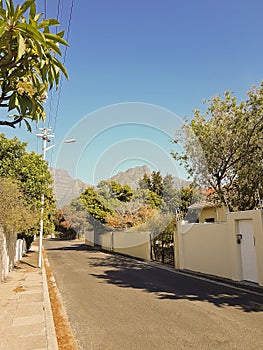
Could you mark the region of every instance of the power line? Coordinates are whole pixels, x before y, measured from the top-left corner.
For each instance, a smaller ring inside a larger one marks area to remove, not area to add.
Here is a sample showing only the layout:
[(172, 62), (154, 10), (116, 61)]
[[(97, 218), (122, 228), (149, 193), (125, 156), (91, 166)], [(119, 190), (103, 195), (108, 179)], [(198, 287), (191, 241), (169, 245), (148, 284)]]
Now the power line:
[[(51, 89), (49, 94), (50, 96), (49, 103), (49, 107), (48, 118), (47, 123), (48, 127), (51, 127), (52, 122), (53, 110), (53, 98), (54, 94), (53, 89)], [(60, 17), (62, 12), (62, 6), (63, 4), (61, 0), (58, 0), (57, 5), (57, 9), (56, 18), (59, 22), (60, 21)], [(58, 30), (58, 26), (56, 26), (56, 30), (55, 31), (57, 35)], [(46, 3), (46, 0), (45, 1)]]
[(44, 0), (44, 17), (46, 20), (47, 14), (47, 0)]
[[(58, 115), (58, 112), (60, 105), (61, 94), (63, 85), (63, 74), (61, 77), (60, 86), (59, 84), (58, 98), (55, 115), (54, 125), (53, 130), (55, 130), (56, 126), (57, 119)], [(72, 0), (71, 5), (70, 11), (68, 24), (67, 31), (66, 41), (69, 42), (69, 38), (71, 26), (73, 12), (74, 2), (76, 0)], [(67, 55), (68, 47), (66, 46), (64, 54), (63, 63), (64, 66), (65, 64), (65, 63)]]
[[(54, 131), (56, 131), (56, 126), (60, 104), (61, 96), (63, 85), (64, 76), (62, 74), (61, 76), (60, 83), (58, 93), (57, 103), (54, 121), (53, 128)], [(73, 11), (75, 0), (72, 0), (70, 10), (68, 24), (66, 34), (66, 41), (69, 42), (69, 39), (71, 27), (73, 12)], [(68, 46), (65, 47), (65, 48), (63, 60), (63, 64), (65, 67), (65, 64), (67, 56)], [(52, 163), (53, 152), (51, 152), (51, 161)], [(58, 4), (58, 8), (59, 8), (59, 6), (61, 0), (59, 0)], [(58, 10), (58, 16), (60, 12), (60, 10), (59, 9)]]
[[(60, 13), (62, 9), (62, 5), (63, 5), (61, 1), (62, 0), (58, 0), (57, 10), (57, 14), (56, 18), (59, 22), (60, 17)], [(56, 34), (58, 32), (58, 28), (56, 26)]]

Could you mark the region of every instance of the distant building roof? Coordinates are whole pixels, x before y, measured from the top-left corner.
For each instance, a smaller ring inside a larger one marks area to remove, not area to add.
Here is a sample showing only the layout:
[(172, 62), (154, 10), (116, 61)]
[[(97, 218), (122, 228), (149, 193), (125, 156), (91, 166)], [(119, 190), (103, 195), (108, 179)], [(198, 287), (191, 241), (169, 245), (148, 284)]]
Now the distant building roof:
[(216, 207), (216, 204), (211, 202), (206, 201), (203, 201), (195, 203), (190, 206), (189, 205), (189, 209), (200, 209), (209, 208)]

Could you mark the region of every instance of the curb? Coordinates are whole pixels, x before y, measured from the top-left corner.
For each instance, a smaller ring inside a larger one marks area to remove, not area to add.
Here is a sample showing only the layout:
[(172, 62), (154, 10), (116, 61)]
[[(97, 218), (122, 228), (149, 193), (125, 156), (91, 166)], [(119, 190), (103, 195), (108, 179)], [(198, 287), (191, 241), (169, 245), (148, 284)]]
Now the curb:
[(149, 262), (147, 262), (150, 266), (168, 271), (182, 275), (202, 280), (208, 282), (213, 283), (235, 289), (255, 294), (260, 295), (262, 296), (263, 292), (263, 287), (256, 285), (252, 283), (240, 281), (236, 281), (217, 276), (211, 275), (206, 274), (189, 270), (184, 270), (176, 269), (170, 266), (165, 265), (156, 263), (153, 261)]
[[(56, 283), (56, 281), (52, 271), (50, 270), (50, 266), (48, 258), (45, 253), (45, 249), (43, 248), (44, 253), (43, 257), (45, 269), (45, 275), (47, 287), (48, 299), (51, 311), (51, 324), (53, 328), (53, 332), (55, 333), (56, 347), (48, 347), (48, 350), (59, 350), (61, 346), (61, 348), (66, 349), (75, 350), (79, 349), (77, 342), (72, 330), (71, 324), (70, 324), (66, 310), (64, 306), (62, 297)], [(58, 326), (57, 314), (53, 315), (50, 298), (48, 286), (50, 286), (49, 282), (52, 284), (51, 291), (52, 301), (53, 299), (53, 293), (52, 289), (55, 288), (55, 299), (58, 301), (60, 310), (58, 313), (59, 316), (62, 317), (62, 322), (60, 319), (60, 323)], [(64, 333), (66, 329), (67, 336), (62, 335), (61, 333), (62, 328)], [(51, 336), (50, 341), (54, 341), (54, 336)]]
[(151, 260), (147, 260), (142, 258), (134, 257), (129, 255), (103, 249), (96, 247), (87, 246), (93, 250), (100, 251), (107, 254), (116, 255), (122, 257), (124, 257), (135, 260), (153, 268), (162, 269), (174, 273), (185, 276), (190, 277), (212, 283), (247, 292), (262, 296), (263, 294), (263, 286), (256, 285), (256, 284), (245, 281), (236, 281), (218, 276), (203, 273), (184, 269), (179, 269), (175, 268), (171, 265), (159, 263), (155, 261)]
[(59, 350), (55, 328), (52, 310), (51, 308), (51, 304), (49, 296), (46, 272), (44, 261), (44, 259), (42, 259), (42, 277), (43, 285), (44, 305), (44, 310), (46, 327), (47, 347), (48, 350)]

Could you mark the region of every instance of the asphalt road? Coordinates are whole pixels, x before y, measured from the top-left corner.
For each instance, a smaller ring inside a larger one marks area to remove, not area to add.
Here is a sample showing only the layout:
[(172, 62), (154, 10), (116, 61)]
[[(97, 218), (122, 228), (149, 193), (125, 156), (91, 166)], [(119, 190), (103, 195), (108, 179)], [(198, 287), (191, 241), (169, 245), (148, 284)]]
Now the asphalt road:
[(68, 315), (71, 324), (79, 345), (80, 349), (97, 350), (123, 349), (122, 350), (182, 349), (207, 350), (205, 349), (242, 350), (263, 349), (263, 296), (253, 294), (158, 268), (136, 260), (116, 255), (107, 254), (90, 249), (82, 244), (68, 241), (51, 241), (45, 240), (44, 246)]

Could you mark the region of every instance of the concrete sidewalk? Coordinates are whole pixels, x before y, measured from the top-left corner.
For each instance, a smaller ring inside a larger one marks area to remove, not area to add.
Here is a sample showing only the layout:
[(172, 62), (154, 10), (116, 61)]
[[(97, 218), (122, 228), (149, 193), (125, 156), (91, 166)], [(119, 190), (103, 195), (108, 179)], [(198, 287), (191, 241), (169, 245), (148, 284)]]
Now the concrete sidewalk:
[(37, 267), (38, 249), (36, 240), (32, 245), (29, 252), (8, 276), (4, 282), (0, 283), (0, 350), (12, 350), (16, 349), (23, 350), (58, 350), (57, 342), (53, 319), (49, 297), (45, 270)]

